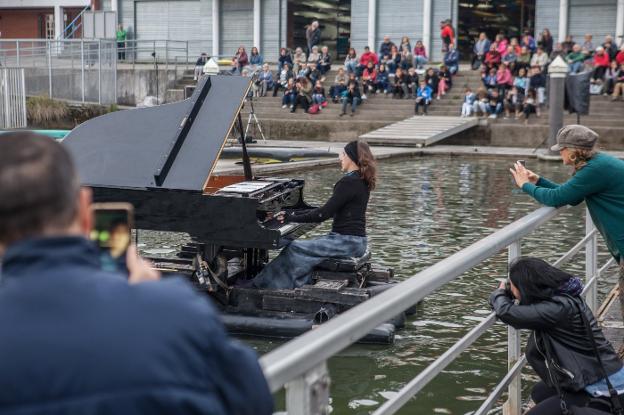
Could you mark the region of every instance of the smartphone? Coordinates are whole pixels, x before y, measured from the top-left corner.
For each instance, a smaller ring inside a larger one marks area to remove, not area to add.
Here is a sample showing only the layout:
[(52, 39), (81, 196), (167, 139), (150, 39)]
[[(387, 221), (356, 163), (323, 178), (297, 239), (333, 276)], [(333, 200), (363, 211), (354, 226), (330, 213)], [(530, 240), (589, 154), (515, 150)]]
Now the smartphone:
[(131, 239), (131, 232), (134, 223), (133, 206), (128, 203), (97, 203), (92, 206), (94, 221), (94, 227), (91, 233), (91, 238), (98, 246), (102, 252), (108, 254), (114, 261), (119, 260), (125, 264), (126, 251), (130, 245)]
[(524, 160), (517, 160), (517, 163), (522, 165), (522, 166), (526, 167), (526, 161)]

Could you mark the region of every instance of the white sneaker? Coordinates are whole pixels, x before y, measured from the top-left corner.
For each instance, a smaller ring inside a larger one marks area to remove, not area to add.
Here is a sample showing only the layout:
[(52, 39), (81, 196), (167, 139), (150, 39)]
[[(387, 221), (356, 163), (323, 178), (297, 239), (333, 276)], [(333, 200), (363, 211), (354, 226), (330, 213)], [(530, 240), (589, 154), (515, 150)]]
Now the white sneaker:
[(364, 94), (362, 94), (361, 98), (362, 100), (366, 100), (367, 98), (368, 97)]
[(496, 119), (497, 118), (496, 114), (491, 114), (489, 117), (489, 118)]
[(288, 108), (287, 107), (287, 105), (282, 105), (282, 109)]

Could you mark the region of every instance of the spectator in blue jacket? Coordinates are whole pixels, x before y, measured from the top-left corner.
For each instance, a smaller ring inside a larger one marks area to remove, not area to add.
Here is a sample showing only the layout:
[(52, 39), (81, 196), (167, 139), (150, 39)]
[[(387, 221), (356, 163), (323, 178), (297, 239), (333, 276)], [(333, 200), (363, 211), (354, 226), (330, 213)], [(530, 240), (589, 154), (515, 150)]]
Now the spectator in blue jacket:
[(133, 247), (126, 256), (129, 275), (101, 270), (101, 252), (87, 238), (92, 224), (90, 191), (81, 187), (68, 151), (52, 139), (26, 132), (5, 134), (0, 141), (0, 251), (3, 255), (0, 296), (0, 412), (25, 414), (81, 414), (120, 415), (198, 413), (217, 415), (272, 415), (272, 398), (254, 351), (229, 339), (215, 309), (204, 295), (197, 293), (187, 281), (176, 277), (159, 280), (160, 274), (137, 256)]
[(267, 91), (273, 89), (274, 85), (274, 79), (272, 71), (270, 69), (268, 64), (264, 64), (262, 67), (262, 70), (258, 76), (259, 87), (259, 95), (264, 98), (267, 94)]
[(479, 69), (485, 58), (486, 53), (490, 50), (491, 43), (487, 36), (485, 32), (481, 32), (478, 39), (473, 48), (473, 56), (471, 64), (473, 70)]
[(280, 47), (280, 54), (278, 60), (278, 68), (283, 68), (284, 65), (287, 64), (289, 65), (290, 69), (293, 69), (293, 62), (290, 54), (287, 49), (282, 47), (281, 49)]
[(378, 54), (379, 57), (382, 57), (386, 55), (390, 55), (392, 47), (396, 45), (391, 41), (389, 36), (385, 35), (382, 42), (379, 47)]
[(257, 47), (252, 47), (251, 52), (249, 58), (249, 63), (251, 66), (251, 71), (255, 71), (260, 69), (262, 66), (264, 62), (263, 60), (263, 56), (259, 53), (259, 51)]
[(391, 90), (390, 85), (389, 74), (384, 64), (381, 64), (377, 73), (375, 90), (379, 92), (383, 92), (384, 94), (388, 94)]
[(451, 46), (445, 54), (444, 57), (444, 65), (448, 68), (452, 75), (457, 74), (459, 66), (459, 53), (455, 47)]
[(423, 108), (423, 115), (427, 115), (427, 109), (430, 103), (431, 103), (433, 91), (427, 84), (426, 80), (421, 80), (418, 88), (415, 95), (416, 96), (415, 101), (415, 114), (418, 115), (419, 113), (419, 107), (422, 106)]

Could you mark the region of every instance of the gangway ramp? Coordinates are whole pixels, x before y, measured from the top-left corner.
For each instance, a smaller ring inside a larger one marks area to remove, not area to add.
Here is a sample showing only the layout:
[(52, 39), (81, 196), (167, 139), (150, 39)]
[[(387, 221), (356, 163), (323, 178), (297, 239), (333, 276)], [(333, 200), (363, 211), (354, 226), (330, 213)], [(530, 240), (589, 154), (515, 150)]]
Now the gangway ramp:
[(478, 120), (476, 117), (468, 118), (441, 116), (414, 116), (409, 118), (362, 135), (358, 138), (366, 140), (370, 144), (396, 146), (427, 146), (435, 143), (443, 139), (478, 125)]

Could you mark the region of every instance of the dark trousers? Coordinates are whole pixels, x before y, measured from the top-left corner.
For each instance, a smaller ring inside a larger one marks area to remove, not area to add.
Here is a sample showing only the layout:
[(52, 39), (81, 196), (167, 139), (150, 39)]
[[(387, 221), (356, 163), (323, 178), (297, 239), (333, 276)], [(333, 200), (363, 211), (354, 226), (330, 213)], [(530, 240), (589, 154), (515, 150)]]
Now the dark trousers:
[(292, 109), (293, 113), (300, 105), (304, 110), (306, 112), (307, 112), (309, 108), (310, 104), (307, 99), (304, 95), (297, 95), (294, 105)]
[(332, 100), (337, 100), (341, 93), (347, 89), (348, 88), (344, 85), (337, 84), (339, 85), (332, 85), (330, 88), (329, 93)]
[(415, 113), (418, 114), (419, 112), (419, 107), (423, 106), (423, 113), (427, 115), (427, 110), (428, 106), (430, 103), (430, 101), (422, 97), (418, 97), (416, 98), (415, 109)]
[(604, 78), (605, 73), (607, 69), (608, 68), (600, 66), (594, 68), (592, 78), (595, 80), (603, 80)]
[[(524, 415), (556, 415), (561, 414), (560, 399), (555, 389), (549, 387), (543, 382), (539, 382), (532, 388), (531, 397), (536, 405)], [(568, 407), (573, 406), (584, 407), (592, 401), (589, 406), (598, 410), (608, 411), (608, 407), (601, 404), (600, 401), (603, 400), (608, 403), (608, 398), (593, 399), (589, 394), (584, 391), (574, 392), (565, 391), (564, 395), (564, 399)], [(611, 412), (603, 412), (607, 414)]]
[(523, 112), (524, 114), (526, 119), (528, 119), (530, 114), (532, 113), (536, 113), (536, 109), (535, 105), (531, 104), (525, 104), (523, 108)]
[(118, 60), (125, 60), (126, 58), (126, 49), (125, 51), (126, 43), (124, 42), (117, 42), (118, 56)]

